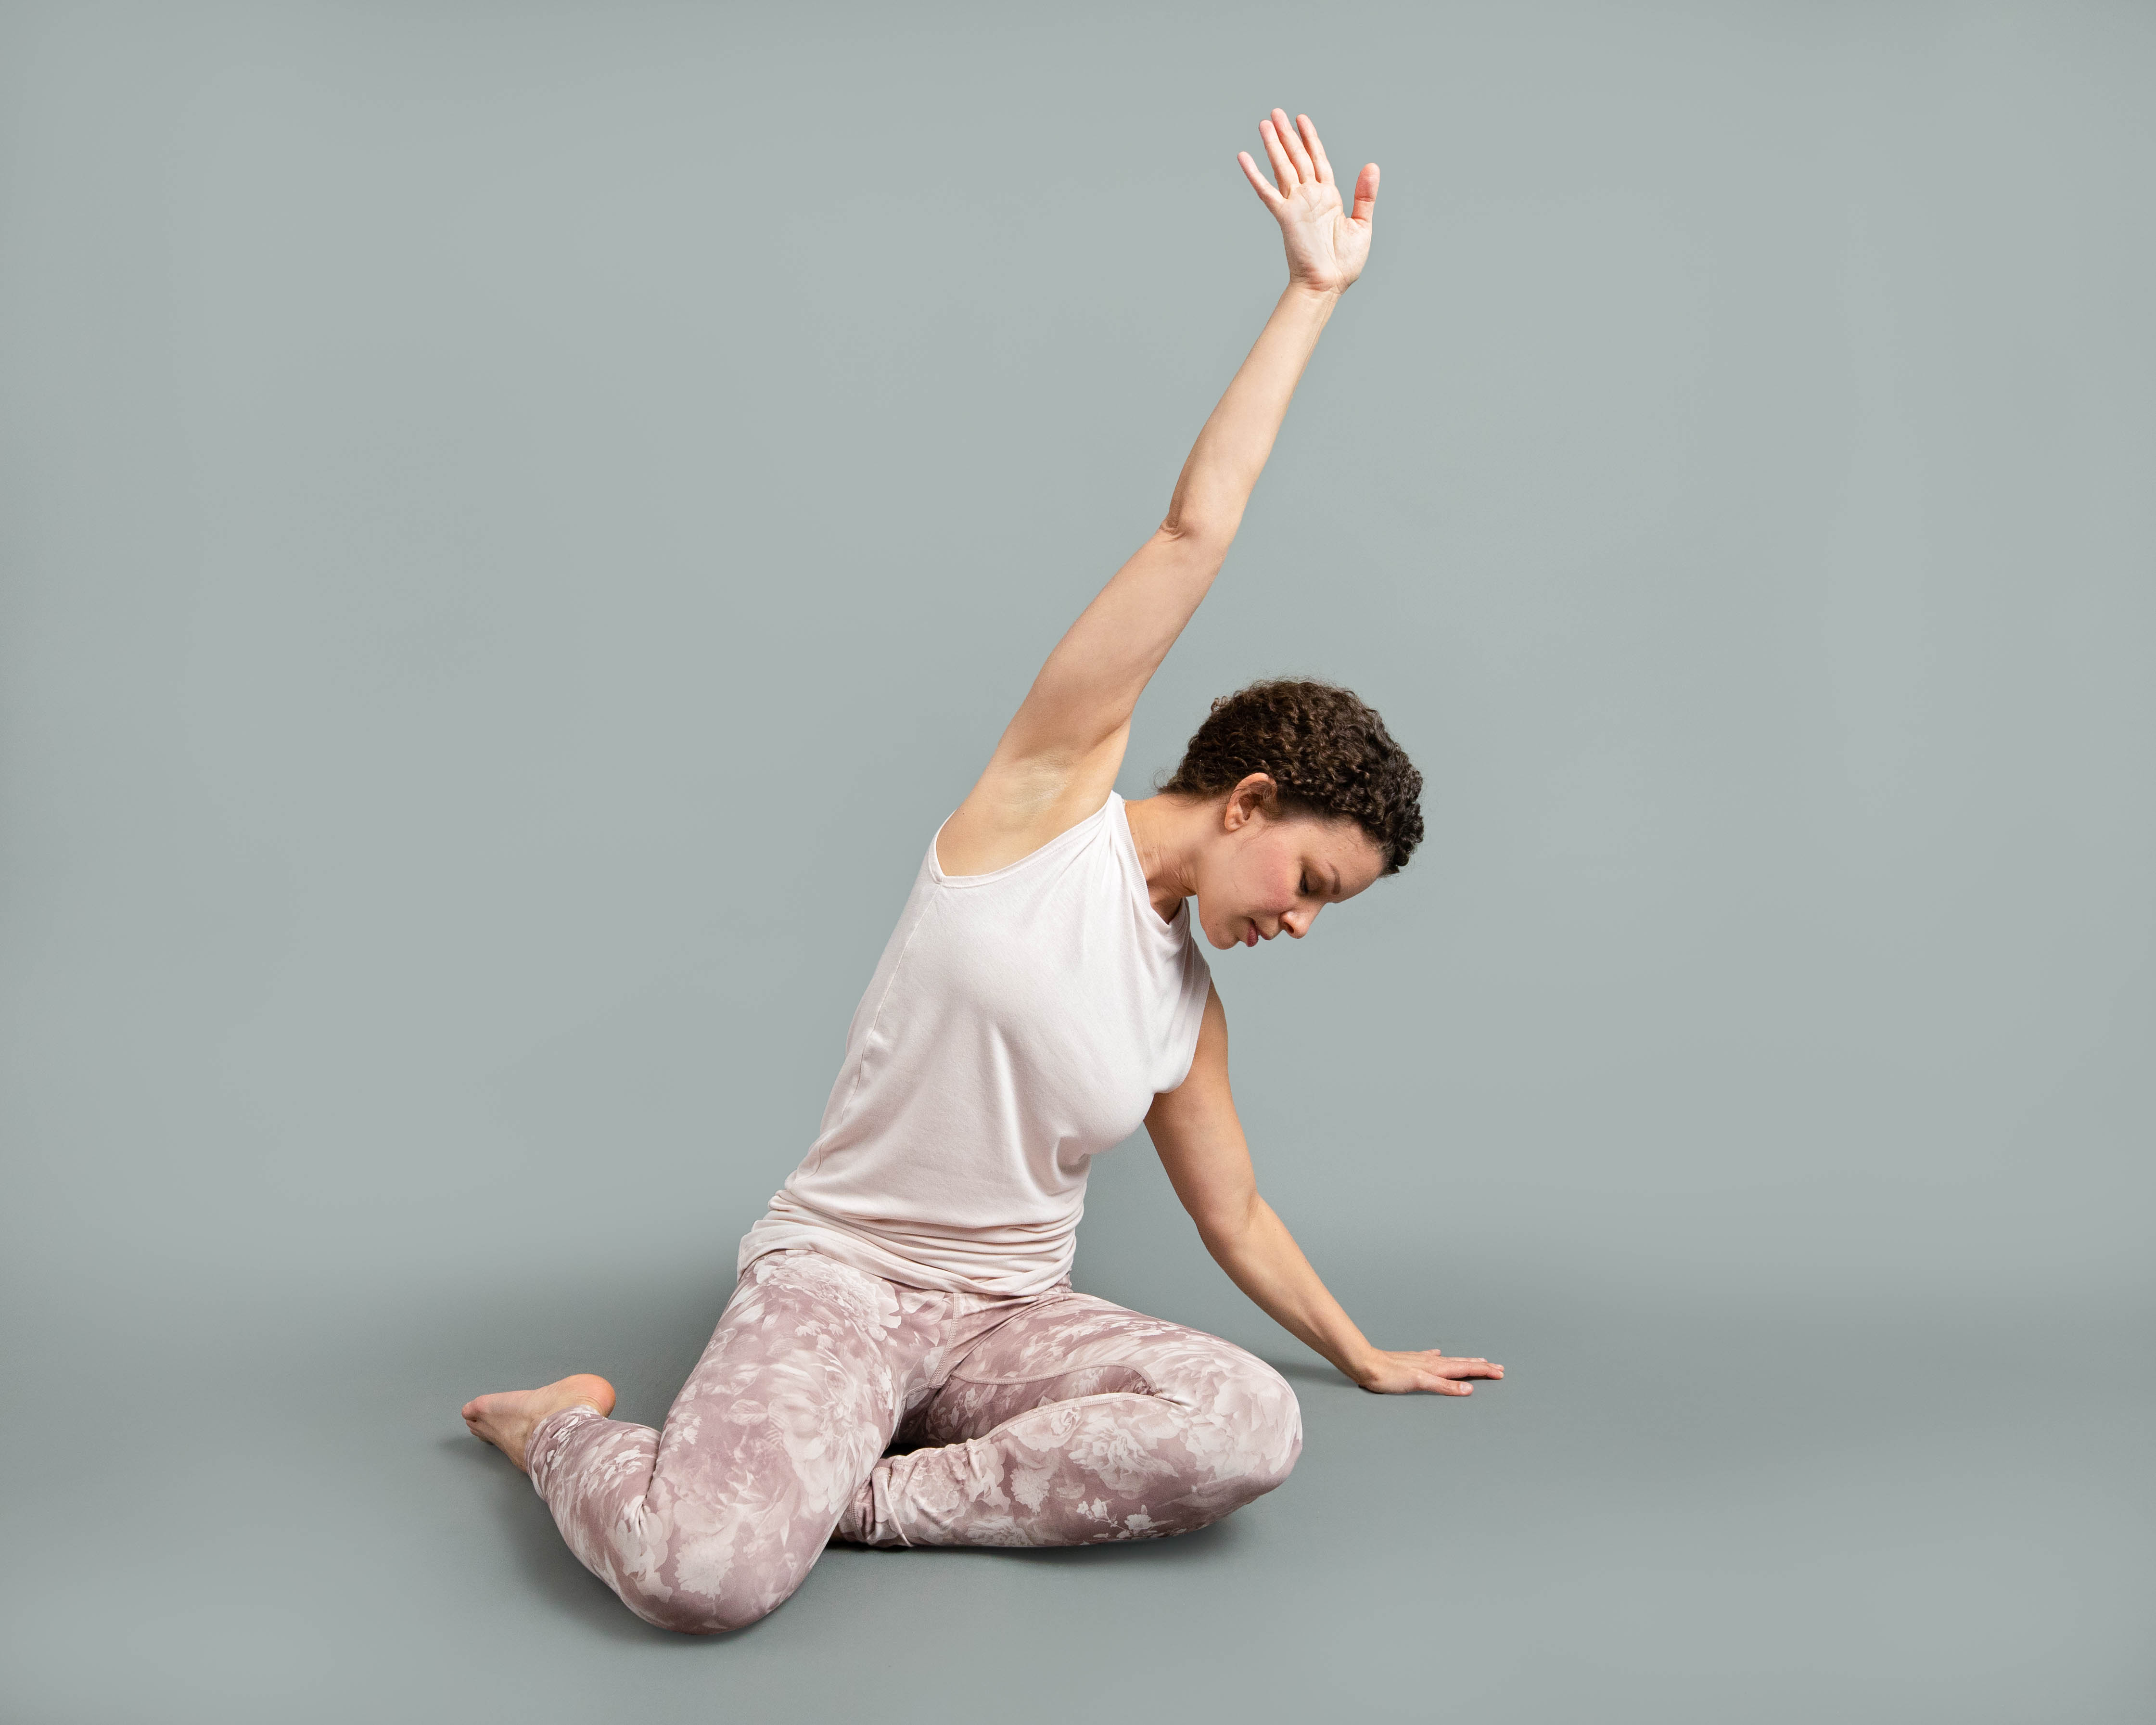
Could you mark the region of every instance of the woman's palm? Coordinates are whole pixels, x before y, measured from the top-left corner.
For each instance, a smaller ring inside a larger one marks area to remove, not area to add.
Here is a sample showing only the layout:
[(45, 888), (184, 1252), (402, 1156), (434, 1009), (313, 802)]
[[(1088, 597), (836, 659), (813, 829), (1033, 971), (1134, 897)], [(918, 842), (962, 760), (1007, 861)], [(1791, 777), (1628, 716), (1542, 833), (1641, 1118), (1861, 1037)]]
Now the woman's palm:
[(1291, 280), (1319, 291), (1339, 293), (1359, 277), (1368, 254), (1379, 175), (1376, 164), (1366, 164), (1357, 178), (1353, 209), (1346, 208), (1316, 129), (1306, 115), (1291, 125), (1284, 111), (1277, 109), (1260, 126), (1260, 135), (1274, 176), (1268, 182), (1247, 151), (1238, 157), (1258, 195), (1281, 224)]

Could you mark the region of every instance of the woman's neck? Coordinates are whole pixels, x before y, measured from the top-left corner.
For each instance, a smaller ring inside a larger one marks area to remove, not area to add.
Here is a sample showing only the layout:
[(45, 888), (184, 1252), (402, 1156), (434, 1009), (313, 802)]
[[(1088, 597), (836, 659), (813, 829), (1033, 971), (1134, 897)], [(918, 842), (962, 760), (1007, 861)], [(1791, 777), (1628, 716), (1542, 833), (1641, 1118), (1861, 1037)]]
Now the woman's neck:
[(1125, 803), (1124, 809), (1148, 888), (1151, 902), (1163, 921), (1172, 921), (1179, 905), (1196, 891), (1195, 853), (1206, 807), (1175, 797), (1158, 795)]

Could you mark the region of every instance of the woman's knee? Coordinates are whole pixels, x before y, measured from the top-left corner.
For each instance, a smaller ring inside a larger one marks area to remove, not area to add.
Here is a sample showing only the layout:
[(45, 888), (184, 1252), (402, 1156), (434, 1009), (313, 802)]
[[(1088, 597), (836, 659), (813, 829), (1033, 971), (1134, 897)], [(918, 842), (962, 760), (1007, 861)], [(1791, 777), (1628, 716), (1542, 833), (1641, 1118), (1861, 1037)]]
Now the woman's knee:
[(685, 1585), (678, 1579), (670, 1584), (658, 1576), (626, 1580), (617, 1591), (638, 1616), (658, 1627), (684, 1635), (703, 1635), (727, 1633), (749, 1627), (777, 1609), (798, 1589), (809, 1566), (778, 1558), (777, 1561), (747, 1565), (728, 1560), (730, 1554), (714, 1542), (690, 1542), (680, 1550), (668, 1568), (697, 1579)]
[(632, 1605), (639, 1616), (659, 1628), (689, 1635), (707, 1635), (728, 1633), (750, 1626), (775, 1609), (783, 1599), (744, 1601), (730, 1598), (723, 1599), (680, 1599), (642, 1602)]
[(1276, 1370), (1252, 1356), (1245, 1355), (1224, 1400), (1240, 1437), (1236, 1455), (1240, 1471), (1254, 1497), (1275, 1489), (1288, 1477), (1301, 1450), (1301, 1428), (1299, 1404), (1291, 1388)]
[(1276, 1370), (1240, 1348), (1221, 1342), (1174, 1397), (1188, 1409), (1185, 1440), (1194, 1469), (1193, 1500), (1208, 1507), (1207, 1521), (1229, 1512), (1275, 1489), (1288, 1477), (1301, 1450), (1300, 1409), (1292, 1389)]

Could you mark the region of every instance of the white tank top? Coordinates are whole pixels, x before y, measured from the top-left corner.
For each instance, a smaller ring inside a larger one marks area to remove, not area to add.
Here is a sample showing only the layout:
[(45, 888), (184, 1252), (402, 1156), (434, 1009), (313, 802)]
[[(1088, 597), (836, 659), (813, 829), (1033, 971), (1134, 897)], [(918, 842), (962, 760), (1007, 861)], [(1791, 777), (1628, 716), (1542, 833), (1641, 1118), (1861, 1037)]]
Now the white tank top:
[(740, 1245), (740, 1266), (769, 1251), (805, 1245), (904, 1286), (986, 1294), (1035, 1294), (1052, 1287), (1070, 1270), (1090, 1159), (1137, 1130), (1157, 1093), (1178, 1086), (1190, 1069), (1209, 987), (1209, 968), (1193, 938), (1187, 901), (1165, 922), (1154, 909), (1121, 797), (1111, 792), (1103, 808), (1017, 862), (984, 875), (951, 876), (939, 869), (934, 841), (850, 1029), (846, 1052), (814, 1145)]

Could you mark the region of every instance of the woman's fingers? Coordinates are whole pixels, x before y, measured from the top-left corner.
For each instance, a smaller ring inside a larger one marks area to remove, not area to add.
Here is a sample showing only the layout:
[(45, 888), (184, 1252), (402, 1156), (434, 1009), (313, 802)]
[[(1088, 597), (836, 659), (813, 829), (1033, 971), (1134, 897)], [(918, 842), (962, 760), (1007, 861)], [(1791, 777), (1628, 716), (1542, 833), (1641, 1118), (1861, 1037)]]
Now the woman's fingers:
[(1333, 182), (1333, 173), (1314, 125), (1306, 116), (1297, 116), (1297, 126), (1306, 150), (1315, 166), (1318, 180), (1322, 183), (1330, 184)]
[(1452, 1378), (1496, 1378), (1503, 1377), (1504, 1367), (1481, 1357), (1464, 1358), (1446, 1356), (1437, 1350), (1424, 1350), (1419, 1355), (1419, 1362), (1424, 1369)]
[(1290, 121), (1284, 110), (1276, 107), (1271, 116), (1272, 123), (1291, 161), (1294, 165), (1298, 179), (1302, 182), (1315, 182), (1318, 176), (1296, 126)]
[(1254, 188), (1269, 209), (1273, 208), (1281, 202), (1281, 194), (1260, 171), (1248, 151), (1239, 152), (1238, 161)]
[(1300, 182), (1299, 177), (1286, 151), (1281, 131), (1270, 119), (1260, 123), (1260, 135), (1281, 193), (1283, 197), (1292, 195)]
[(1376, 163), (1368, 163), (1362, 168), (1356, 182), (1351, 216), (1356, 222), (1367, 223), (1372, 221), (1379, 182), (1379, 170)]

